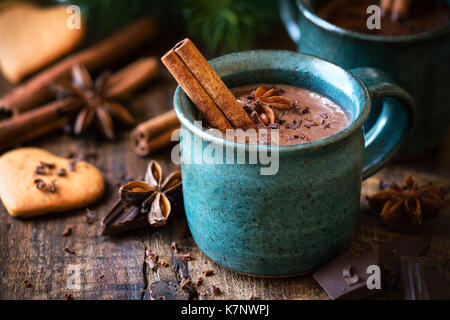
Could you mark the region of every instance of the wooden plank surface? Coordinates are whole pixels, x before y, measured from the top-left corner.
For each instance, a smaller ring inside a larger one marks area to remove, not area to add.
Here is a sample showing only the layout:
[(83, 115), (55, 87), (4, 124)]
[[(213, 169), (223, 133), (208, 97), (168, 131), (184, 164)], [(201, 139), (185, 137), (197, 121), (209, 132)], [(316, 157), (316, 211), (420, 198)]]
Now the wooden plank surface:
[[(170, 161), (170, 150), (164, 150), (144, 159), (135, 156), (131, 149), (127, 130), (122, 130), (116, 142), (106, 142), (98, 138), (90, 139), (76, 138), (62, 134), (43, 138), (28, 144), (44, 148), (58, 155), (84, 150), (96, 152), (97, 158), (92, 161), (102, 172), (107, 182), (105, 196), (95, 205), (89, 208), (96, 213), (96, 220), (92, 225), (86, 222), (84, 209), (27, 220), (13, 219), (0, 204), (0, 299), (64, 299), (64, 295), (70, 293), (74, 299), (150, 299), (148, 287), (152, 286), (156, 296), (163, 295), (167, 298), (186, 299), (190, 297), (179, 288), (179, 284), (170, 265), (151, 271), (145, 263), (146, 251), (150, 250), (171, 264), (171, 242), (177, 242), (182, 253), (191, 253), (194, 259), (188, 263), (191, 277), (196, 280), (204, 270), (213, 269), (214, 275), (205, 279), (198, 291), (204, 294), (212, 283), (223, 291), (219, 296), (200, 295), (200, 299), (248, 299), (251, 293), (265, 299), (328, 299), (327, 295), (313, 279), (311, 275), (288, 279), (261, 279), (237, 274), (214, 264), (198, 249), (189, 233), (185, 217), (181, 215), (171, 216), (167, 226), (159, 229), (144, 230), (116, 237), (101, 236), (99, 221), (107, 209), (113, 204), (117, 190), (117, 183), (125, 173), (134, 177), (142, 175), (150, 158), (162, 163), (165, 173), (176, 168)], [(376, 192), (380, 180), (392, 180), (401, 182), (404, 176), (410, 174), (417, 176), (421, 183), (430, 181), (450, 185), (450, 138), (439, 149), (426, 156), (414, 161), (393, 163), (378, 174), (364, 182), (359, 222), (355, 234), (355, 239), (375, 239), (412, 238), (426, 236), (431, 237), (431, 255), (439, 260), (445, 268), (446, 276), (450, 278), (450, 207), (443, 211), (438, 218), (426, 220), (423, 227), (392, 232), (385, 228), (367, 206), (364, 195)], [(143, 120), (158, 114), (171, 107), (175, 83), (163, 69), (162, 77), (150, 84), (133, 98), (129, 106), (138, 119)], [(66, 237), (61, 235), (67, 226), (73, 227), (73, 235)], [(4, 81), (0, 81), (0, 91), (9, 89)], [(65, 247), (74, 248), (75, 254), (64, 252)], [(33, 287), (26, 288), (24, 280), (29, 280)]]

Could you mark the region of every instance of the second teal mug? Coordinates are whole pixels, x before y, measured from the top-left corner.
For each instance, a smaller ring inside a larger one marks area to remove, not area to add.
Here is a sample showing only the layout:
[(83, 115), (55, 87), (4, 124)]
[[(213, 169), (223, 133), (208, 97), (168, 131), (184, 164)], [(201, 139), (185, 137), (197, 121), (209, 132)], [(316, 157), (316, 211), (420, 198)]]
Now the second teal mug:
[[(287, 276), (304, 273), (313, 270), (338, 254), (349, 244), (356, 224), (360, 200), (361, 181), (379, 170), (387, 161), (393, 157), (409, 133), (413, 116), (413, 101), (409, 94), (399, 87), (383, 72), (373, 69), (355, 69), (351, 73), (331, 63), (312, 56), (286, 51), (249, 51), (226, 55), (211, 61), (212, 66), (229, 87), (261, 83), (283, 83), (308, 89), (319, 93), (338, 103), (351, 119), (349, 125), (337, 134), (309, 143), (279, 147), (279, 171), (274, 175), (261, 175), (261, 168), (267, 166), (262, 163), (226, 164), (225, 157), (228, 152), (224, 151), (222, 163), (195, 163), (194, 157), (211, 149), (211, 145), (228, 150), (233, 154), (260, 151), (271, 146), (241, 144), (215, 136), (193, 123), (199, 118), (196, 109), (179, 86), (174, 94), (174, 108), (182, 125), (181, 152), (186, 161), (181, 164), (184, 202), (187, 219), (194, 240), (204, 253), (219, 264), (239, 272), (261, 276)], [(385, 104), (380, 111), (378, 118), (364, 136), (362, 127), (371, 112), (372, 98), (394, 97), (404, 102), (400, 104)], [(202, 140), (200, 146), (191, 143), (195, 137)]]
[[(359, 67), (372, 67), (384, 71), (390, 75), (415, 98), (417, 109), (417, 125), (415, 131), (400, 153), (404, 156), (413, 156), (421, 154), (436, 146), (442, 141), (449, 129), (450, 115), (449, 75), (450, 71), (450, 24), (436, 31), (407, 36), (375, 36), (349, 31), (336, 26), (322, 19), (315, 14), (316, 9), (325, 0), (280, 0), (280, 11), (282, 18), (291, 37), (297, 44), (299, 52), (315, 55), (337, 64), (348, 70)], [(443, 2), (450, 6), (450, 0), (440, 0)]]

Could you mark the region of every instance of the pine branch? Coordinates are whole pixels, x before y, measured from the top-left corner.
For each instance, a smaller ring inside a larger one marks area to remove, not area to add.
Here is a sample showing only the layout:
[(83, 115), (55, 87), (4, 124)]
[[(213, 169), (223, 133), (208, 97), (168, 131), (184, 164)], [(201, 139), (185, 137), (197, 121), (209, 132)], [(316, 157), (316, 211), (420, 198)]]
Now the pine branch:
[(182, 21), (186, 27), (187, 35), (203, 42), (211, 53), (221, 53), (251, 48), (255, 40), (277, 22), (277, 1), (272, 0), (144, 0), (45, 0), (46, 4), (72, 4), (79, 5), (88, 23), (89, 30), (88, 42), (95, 41), (143, 14), (148, 14), (158, 21), (162, 28), (166, 27), (170, 29), (172, 21)]

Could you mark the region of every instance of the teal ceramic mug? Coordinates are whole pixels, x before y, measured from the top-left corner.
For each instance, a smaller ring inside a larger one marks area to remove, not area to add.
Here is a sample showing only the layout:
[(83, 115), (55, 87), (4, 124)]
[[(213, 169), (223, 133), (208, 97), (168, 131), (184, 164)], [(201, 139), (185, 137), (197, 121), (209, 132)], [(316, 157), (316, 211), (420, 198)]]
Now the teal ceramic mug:
[[(272, 146), (241, 144), (212, 135), (194, 123), (198, 119), (196, 109), (179, 86), (174, 94), (174, 107), (182, 126), (180, 147), (183, 160), (181, 165), (185, 211), (192, 236), (199, 247), (209, 258), (226, 267), (242, 273), (263, 276), (287, 276), (309, 272), (335, 256), (349, 244), (356, 224), (360, 198), (361, 181), (381, 168), (397, 151), (411, 129), (413, 101), (408, 93), (393, 83), (387, 75), (374, 69), (363, 69), (353, 70), (353, 74), (331, 63), (312, 56), (286, 51), (249, 51), (226, 55), (213, 60), (211, 64), (229, 87), (233, 87), (255, 83), (282, 83), (305, 88), (319, 93), (338, 103), (351, 119), (349, 125), (337, 134), (323, 139), (304, 144), (278, 147), (279, 168), (275, 175), (261, 175), (261, 168), (268, 164), (261, 161), (256, 164), (242, 163), (226, 164), (225, 154), (243, 152), (248, 156), (251, 152), (272, 151)], [(384, 105), (376, 122), (364, 137), (362, 127), (371, 111), (371, 99), (388, 96), (400, 99), (404, 103), (397, 105)], [(223, 149), (223, 161), (214, 163), (197, 161), (193, 158), (211, 151), (211, 145)], [(194, 139), (201, 140), (200, 144), (193, 143)]]
[[(315, 10), (325, 0), (280, 0), (280, 14), (292, 39), (297, 43), (299, 52), (315, 55), (337, 64), (346, 69), (351, 69), (359, 67), (373, 67), (384, 71), (389, 74), (414, 97), (417, 107), (417, 125), (415, 130), (400, 153), (404, 156), (414, 156), (425, 152), (436, 146), (442, 141), (449, 129), (450, 117), (449, 78), (450, 70), (450, 25), (435, 31), (407, 36), (394, 36), (390, 37), (369, 35), (346, 30), (327, 22), (316, 15)], [(440, 0), (445, 3), (450, 6), (450, 0)]]

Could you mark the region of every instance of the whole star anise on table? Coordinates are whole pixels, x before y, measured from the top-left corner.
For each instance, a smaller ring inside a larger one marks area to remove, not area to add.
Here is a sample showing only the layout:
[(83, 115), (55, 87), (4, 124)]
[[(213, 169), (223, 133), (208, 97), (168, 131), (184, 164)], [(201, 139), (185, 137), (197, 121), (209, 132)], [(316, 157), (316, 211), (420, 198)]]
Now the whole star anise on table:
[(274, 112), (272, 108), (285, 110), (290, 109), (292, 105), (291, 100), (283, 96), (279, 95), (281, 89), (277, 88), (266, 89), (262, 87), (259, 87), (248, 97), (251, 102), (244, 105), (245, 110), (247, 111), (254, 122), (261, 124), (265, 126), (272, 126), (275, 122), (275, 116)]
[(432, 217), (437, 215), (445, 206), (444, 200), (445, 194), (445, 188), (440, 186), (435, 186), (430, 183), (422, 186), (418, 186), (417, 180), (411, 176), (407, 176), (404, 180), (404, 186), (401, 186), (396, 183), (380, 183), (380, 191), (372, 196), (366, 197), (371, 207), (376, 210), (381, 210), (380, 215), (384, 223), (391, 227), (397, 227), (402, 224), (421, 225), (424, 217)]
[(148, 166), (144, 181), (133, 181), (126, 184), (120, 188), (119, 192), (121, 200), (127, 205), (131, 207), (139, 207), (141, 212), (147, 214), (150, 225), (157, 227), (165, 225), (170, 214), (171, 210), (171, 197), (175, 192), (180, 191), (182, 182), (181, 179), (181, 171), (176, 171), (170, 174), (164, 181), (161, 166), (155, 161), (151, 161)]
[(126, 108), (119, 103), (110, 99), (107, 95), (106, 91), (107, 82), (109, 77), (109, 73), (103, 72), (98, 78), (93, 81), (87, 70), (78, 63), (71, 68), (71, 81), (64, 80), (60, 80), (52, 85), (57, 98), (61, 99), (71, 97), (81, 100), (84, 106), (78, 114), (76, 118), (73, 130), (75, 134), (79, 135), (91, 125), (96, 120), (100, 126), (104, 135), (109, 139), (114, 139), (114, 128), (113, 117), (128, 125), (132, 125), (136, 122)]

